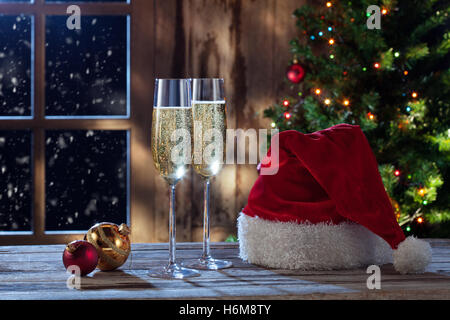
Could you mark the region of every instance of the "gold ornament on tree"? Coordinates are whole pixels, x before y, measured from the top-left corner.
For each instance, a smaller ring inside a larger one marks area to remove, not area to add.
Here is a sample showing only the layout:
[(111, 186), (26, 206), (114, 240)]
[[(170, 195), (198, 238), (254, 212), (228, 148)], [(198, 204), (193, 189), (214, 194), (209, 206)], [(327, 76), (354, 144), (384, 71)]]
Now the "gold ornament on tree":
[(113, 223), (103, 222), (104, 223), (99, 223), (90, 228), (85, 236), (85, 239), (97, 248), (99, 258), (97, 268), (103, 271), (108, 271), (113, 270), (123, 265), (126, 261), (131, 251), (131, 245), (129, 237), (130, 231), (129, 227), (124, 223), (119, 226)]

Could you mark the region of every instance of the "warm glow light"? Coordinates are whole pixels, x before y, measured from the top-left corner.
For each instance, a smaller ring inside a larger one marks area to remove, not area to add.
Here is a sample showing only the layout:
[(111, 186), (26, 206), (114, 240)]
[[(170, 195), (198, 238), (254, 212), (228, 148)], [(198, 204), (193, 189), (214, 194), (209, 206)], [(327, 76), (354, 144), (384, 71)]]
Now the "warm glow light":
[(394, 173), (394, 175), (398, 177), (399, 175), (400, 177), (400, 171), (399, 170), (395, 170)]
[(416, 92), (412, 92), (411, 96), (414, 98), (417, 98), (418, 94)]
[(334, 43), (334, 39), (330, 39), (329, 42), (330, 45), (333, 45)]
[(288, 100), (284, 100), (283, 103), (283, 104), (285, 107), (289, 106), (289, 101)]
[(290, 119), (291, 115), (291, 114), (287, 112), (285, 113), (284, 114), (284, 115), (286, 119)]
[(349, 100), (344, 100), (343, 104), (346, 106), (348, 106), (350, 104)]
[(386, 9), (382, 9), (381, 13), (384, 15), (386, 15), (388, 12), (388, 10)]
[(327, 2), (326, 5), (328, 8), (332, 6), (332, 3), (331, 2)]
[(179, 167), (176, 171), (176, 178), (179, 179), (182, 177), (183, 177), (183, 176), (185, 172), (185, 170), (183, 166)]
[(373, 114), (369, 112), (367, 115), (370, 120), (373, 120), (375, 118), (374, 114)]
[(374, 67), (378, 69), (380, 66), (381, 65), (377, 62), (378, 63), (374, 63)]
[(212, 174), (216, 175), (219, 172), (220, 168), (220, 163), (217, 161), (215, 161), (211, 166), (210, 170), (211, 169)]
[(327, 106), (328, 105), (331, 103), (331, 100), (327, 98), (327, 99), (324, 100), (324, 102)]
[(420, 218), (417, 218), (417, 221), (419, 224), (423, 222), (423, 218), (422, 217), (418, 217)]
[(405, 70), (403, 74), (406, 76), (407, 74), (408, 76), (408, 71)]
[(424, 196), (426, 192), (427, 191), (423, 188), (420, 188), (418, 191), (419, 195)]
[(321, 90), (320, 89), (316, 89), (315, 92), (316, 95), (320, 95), (321, 94)]
[(274, 122), (271, 123), (272, 128), (275, 128), (276, 127), (276, 123)]

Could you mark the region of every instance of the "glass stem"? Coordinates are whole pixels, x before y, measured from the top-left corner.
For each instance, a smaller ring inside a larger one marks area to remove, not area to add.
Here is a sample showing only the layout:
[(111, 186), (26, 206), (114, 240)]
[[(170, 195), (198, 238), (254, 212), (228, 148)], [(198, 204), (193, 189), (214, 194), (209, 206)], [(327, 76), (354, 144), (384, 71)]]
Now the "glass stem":
[(206, 179), (204, 183), (204, 206), (203, 237), (203, 253), (202, 257), (203, 259), (207, 259), (211, 258), (210, 255), (210, 212), (209, 208), (210, 202), (210, 180)]
[(169, 218), (169, 267), (174, 264), (175, 264), (176, 258), (176, 226), (175, 203), (175, 185), (173, 184), (174, 185), (170, 185), (170, 195)]

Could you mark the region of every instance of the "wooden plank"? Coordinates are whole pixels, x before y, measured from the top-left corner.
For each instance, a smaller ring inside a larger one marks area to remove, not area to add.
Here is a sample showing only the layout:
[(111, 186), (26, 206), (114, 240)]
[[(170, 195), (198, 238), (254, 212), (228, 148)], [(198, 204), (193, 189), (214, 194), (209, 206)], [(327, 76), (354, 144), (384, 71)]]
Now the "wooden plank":
[(147, 242), (156, 241), (155, 232), (155, 222), (153, 218), (152, 211), (155, 200), (152, 196), (155, 189), (155, 183), (153, 176), (157, 174), (152, 163), (150, 136), (152, 119), (152, 114), (150, 106), (153, 99), (153, 86), (154, 64), (148, 62), (148, 57), (152, 57), (154, 53), (154, 33), (155, 23), (153, 18), (155, 14), (153, 1), (143, 0), (133, 0), (132, 5), (132, 11), (130, 37), (131, 70), (130, 75), (131, 131), (130, 164), (131, 168), (130, 191), (130, 206), (131, 238), (132, 242)]
[[(206, 6), (201, 1), (184, 1), (184, 37), (179, 37), (187, 43), (184, 52), (188, 60), (185, 73), (194, 78), (207, 77), (224, 77), (227, 102), (227, 124), (229, 128), (236, 128), (235, 92), (232, 74), (232, 70), (235, 58), (233, 52), (233, 40), (231, 34), (232, 22), (232, 7), (236, 1), (212, 1)], [(234, 233), (235, 227), (236, 168), (232, 166), (225, 166), (216, 178), (212, 179), (211, 190), (211, 239), (217, 241), (224, 240), (230, 233)], [(203, 181), (198, 175), (192, 172), (190, 178), (190, 193), (191, 240), (196, 241), (202, 241), (203, 221)]]
[[(42, 0), (38, 0), (33, 3), (0, 3), (0, 13), (9, 14), (32, 14), (36, 12), (41, 12), (48, 15), (67, 15), (67, 7), (71, 4), (65, 3), (46, 3)], [(122, 14), (131, 12), (131, 6), (127, 3), (105, 3), (100, 6), (93, 3), (77, 3), (81, 10), (81, 14), (102, 15), (111, 15)]]
[[(275, 1), (274, 16), (275, 14), (274, 33), (274, 56), (277, 59), (273, 59), (273, 82), (274, 102), (279, 99), (282, 99), (284, 94), (292, 93), (290, 90), (290, 84), (286, 78), (286, 70), (293, 57), (290, 51), (290, 46), (289, 42), (302, 32), (296, 25), (296, 20), (293, 14), (295, 10), (308, 2), (304, 0), (285, 0), (283, 1)], [(301, 61), (301, 57), (297, 58)]]
[[(264, 123), (268, 121), (263, 119), (263, 110), (273, 102), (272, 79), (273, 43), (274, 1), (240, 1), (235, 13), (233, 28), (236, 40), (236, 60), (234, 68), (234, 80), (236, 87), (237, 103), (236, 107), (239, 111), (236, 127), (244, 129), (255, 129), (257, 133), (259, 128), (268, 128)], [(246, 151), (247, 156), (246, 165), (238, 165), (237, 172), (237, 205), (240, 210), (247, 202), (248, 195), (258, 175), (255, 164), (249, 164), (249, 147)], [(235, 218), (239, 212), (235, 212)]]
[[(194, 278), (187, 281), (170, 281), (148, 277), (148, 269), (167, 263), (167, 244), (133, 244), (132, 256), (120, 269), (112, 272), (95, 271), (81, 280), (80, 290), (67, 289), (66, 282), (68, 277), (61, 260), (64, 245), (38, 246), (0, 246), (0, 299), (179, 299), (194, 298), (233, 299), (237, 298), (258, 299), (450, 299), (450, 275), (429, 271), (436, 269), (436, 260), (441, 268), (450, 269), (450, 239), (429, 240), (433, 248), (433, 260), (426, 273), (415, 275), (402, 275), (395, 271), (391, 265), (382, 266), (381, 290), (370, 290), (366, 288), (367, 274), (365, 268), (348, 270), (310, 271), (268, 269), (249, 264), (239, 259), (237, 243), (213, 243), (213, 254), (219, 258), (228, 259), (233, 261), (235, 267), (218, 271), (203, 271), (200, 278)], [(200, 254), (201, 243), (179, 243), (179, 255), (184, 261), (195, 258)]]

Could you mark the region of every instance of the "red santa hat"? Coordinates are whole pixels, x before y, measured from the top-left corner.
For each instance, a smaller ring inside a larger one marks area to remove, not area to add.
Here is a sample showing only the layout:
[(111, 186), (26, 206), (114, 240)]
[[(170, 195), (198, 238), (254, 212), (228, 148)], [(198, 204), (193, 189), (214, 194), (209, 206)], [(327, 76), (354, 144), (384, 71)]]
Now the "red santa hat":
[(275, 168), (276, 174), (260, 174), (251, 190), (247, 204), (238, 218), (238, 234), (241, 258), (252, 263), (275, 268), (314, 270), (347, 269), (374, 264), (379, 265), (393, 262), (396, 270), (402, 273), (422, 273), (431, 260), (431, 249), (428, 243), (413, 237), (406, 238), (398, 224), (389, 198), (384, 188), (375, 158), (366, 138), (359, 126), (340, 124), (324, 130), (309, 134), (304, 134), (291, 130), (279, 133), (277, 137), (279, 146), (278, 157), (271, 156), (274, 140), (266, 158), (268, 164), (262, 165), (262, 169), (270, 167)]

